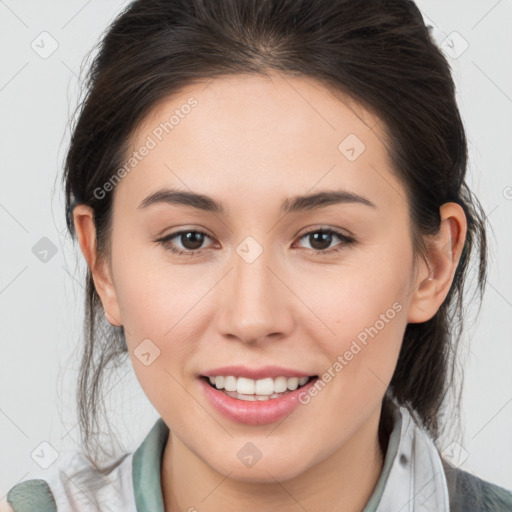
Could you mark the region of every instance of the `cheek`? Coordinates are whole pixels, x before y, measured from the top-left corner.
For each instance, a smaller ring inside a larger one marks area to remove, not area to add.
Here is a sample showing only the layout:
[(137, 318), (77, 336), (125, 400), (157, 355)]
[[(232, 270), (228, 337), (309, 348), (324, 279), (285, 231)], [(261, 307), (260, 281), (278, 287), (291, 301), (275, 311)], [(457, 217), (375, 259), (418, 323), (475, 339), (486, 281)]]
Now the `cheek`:
[(196, 340), (200, 339), (198, 332), (197, 313), (201, 309), (197, 299), (205, 293), (204, 286), (170, 265), (163, 266), (147, 260), (148, 255), (138, 254), (135, 250), (126, 253), (129, 257), (119, 255), (116, 264), (116, 292), (125, 330), (125, 334), (130, 357), (134, 372), (144, 392), (156, 409), (164, 413), (173, 411), (173, 415), (185, 410), (187, 402), (182, 383), (186, 380), (189, 356), (196, 348)]
[(166, 260), (162, 249), (153, 247), (137, 248), (134, 243), (132, 248), (118, 253), (115, 263), (116, 292), (123, 322), (133, 338), (152, 338), (164, 341), (187, 329), (189, 318), (195, 314), (190, 311), (207, 290), (205, 280), (197, 279), (197, 272), (189, 265), (176, 265)]
[(307, 303), (314, 315), (310, 315), (311, 319), (305, 323), (310, 339), (315, 339), (332, 364), (342, 359), (343, 371), (346, 379), (357, 379), (360, 385), (364, 387), (369, 380), (373, 386), (379, 380), (387, 386), (395, 367), (407, 322), (407, 311), (412, 260), (405, 242), (401, 248), (398, 244), (375, 248), (376, 257), (362, 255), (346, 266), (335, 269), (328, 275), (324, 272), (307, 274), (302, 282), (301, 295), (307, 298)]
[(118, 250), (112, 254), (117, 299), (122, 317), (129, 354), (135, 374), (146, 394), (157, 408), (163, 396), (177, 407), (180, 401), (174, 399), (181, 396), (183, 391), (178, 382), (183, 382), (187, 368), (186, 363), (191, 351), (195, 350), (196, 342), (200, 337), (198, 333), (197, 313), (202, 308), (197, 299), (205, 294), (205, 284), (183, 271), (176, 266), (156, 260), (155, 255), (158, 251), (154, 249), (142, 248), (126, 239), (125, 244), (117, 243)]
[(321, 418), (326, 437), (336, 439), (341, 430), (348, 436), (364, 419), (369, 417), (382, 400), (394, 372), (407, 322), (406, 307), (403, 301), (404, 297), (399, 283), (386, 279), (367, 281), (353, 273), (341, 286), (324, 288), (324, 294), (317, 294), (317, 314), (330, 329), (325, 328), (319, 333), (317, 318), (311, 323), (306, 337), (315, 340), (316, 348), (327, 356), (327, 363), (320, 376), (316, 391), (302, 398), (311, 416)]

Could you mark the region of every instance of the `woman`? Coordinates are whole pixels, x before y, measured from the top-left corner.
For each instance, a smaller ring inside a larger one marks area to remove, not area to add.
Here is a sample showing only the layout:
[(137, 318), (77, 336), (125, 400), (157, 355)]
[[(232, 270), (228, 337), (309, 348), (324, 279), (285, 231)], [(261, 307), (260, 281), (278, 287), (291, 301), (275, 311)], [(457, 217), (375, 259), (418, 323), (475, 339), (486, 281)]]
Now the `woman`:
[[(463, 325), (462, 297), (470, 258), (476, 251), (480, 291), (486, 281), (486, 236), (482, 209), (465, 182), (467, 147), (449, 68), (412, 1), (322, 0), (138, 0), (129, 5), (108, 30), (91, 70), (89, 88), (74, 130), (64, 172), (70, 234), (75, 235), (88, 265), (85, 347), (79, 385), (80, 422), (86, 449), (46, 480), (28, 480), (11, 489), (7, 498), (13, 510), (60, 510), (200, 511), (341, 510), (345, 512), (403, 510), (512, 511), (512, 493), (449, 465), (435, 445), (441, 431), (440, 412), (451, 389), (455, 348)], [(127, 356), (146, 395), (161, 416), (138, 449), (104, 467), (98, 466), (92, 435), (99, 385), (107, 363)]]

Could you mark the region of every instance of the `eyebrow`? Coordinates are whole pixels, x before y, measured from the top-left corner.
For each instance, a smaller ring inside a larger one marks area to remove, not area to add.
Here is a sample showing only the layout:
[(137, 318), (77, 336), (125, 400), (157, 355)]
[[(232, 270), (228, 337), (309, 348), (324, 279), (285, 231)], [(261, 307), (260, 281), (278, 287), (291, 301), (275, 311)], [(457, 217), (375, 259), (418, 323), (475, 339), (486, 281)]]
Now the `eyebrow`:
[[(298, 196), (294, 196), (285, 200), (281, 206), (281, 213), (288, 213), (312, 210), (321, 208), (336, 204), (361, 204), (374, 208), (378, 208), (369, 199), (349, 191), (341, 189), (321, 191), (313, 194)], [(152, 205), (160, 203), (165, 203), (173, 205), (183, 205), (190, 206), (197, 209), (218, 214), (225, 214), (225, 210), (222, 204), (207, 195), (175, 189), (166, 188), (157, 191), (149, 195), (139, 204), (138, 208), (146, 208)]]

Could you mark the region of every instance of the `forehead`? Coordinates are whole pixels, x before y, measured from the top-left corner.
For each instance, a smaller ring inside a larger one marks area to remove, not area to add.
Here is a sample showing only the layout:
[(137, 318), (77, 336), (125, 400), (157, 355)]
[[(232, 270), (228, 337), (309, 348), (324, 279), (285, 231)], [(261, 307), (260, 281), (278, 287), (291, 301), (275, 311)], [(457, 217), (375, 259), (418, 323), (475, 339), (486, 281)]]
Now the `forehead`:
[(291, 195), (300, 194), (315, 187), (328, 187), (344, 185), (356, 192), (369, 191), (394, 201), (402, 186), (392, 175), (388, 149), (388, 137), (379, 118), (350, 98), (311, 79), (295, 77), (279, 73), (268, 76), (254, 75), (234, 75), (193, 83), (155, 105), (132, 135), (126, 163), (134, 152), (142, 153), (118, 186), (131, 196), (139, 198), (154, 189), (158, 184), (220, 195), (228, 191), (244, 191), (253, 195), (258, 191), (285, 190)]

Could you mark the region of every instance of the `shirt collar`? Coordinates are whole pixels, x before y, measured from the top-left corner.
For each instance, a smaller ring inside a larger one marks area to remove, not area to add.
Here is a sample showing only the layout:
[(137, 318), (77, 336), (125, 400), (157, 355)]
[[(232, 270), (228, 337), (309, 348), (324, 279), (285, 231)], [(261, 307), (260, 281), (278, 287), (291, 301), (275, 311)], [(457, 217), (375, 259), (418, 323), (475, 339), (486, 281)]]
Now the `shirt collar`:
[[(374, 490), (363, 512), (386, 512), (393, 510), (404, 512), (418, 512), (425, 511), (449, 512), (449, 499), (447, 485), (440, 456), (433, 441), (425, 430), (418, 426), (406, 408), (389, 401), (394, 424), (390, 434), (382, 471)], [(155, 512), (164, 512), (163, 499), (161, 484), (161, 469), (163, 453), (169, 434), (169, 430), (163, 419), (159, 418), (133, 455), (132, 472), (135, 500), (137, 512), (151, 510)]]
[(428, 512), (434, 510), (438, 512), (450, 512), (448, 488), (440, 455), (433, 440), (425, 429), (419, 426), (406, 408), (390, 401), (394, 422), (384, 463), (384, 467), (373, 494), (363, 512), (386, 512), (390, 510), (396, 510), (402, 512)]
[(160, 416), (142, 443), (134, 453), (132, 464), (132, 472), (134, 492), (136, 508), (137, 512), (144, 512), (150, 510), (154, 512), (164, 512), (163, 498), (161, 484), (161, 469), (163, 453), (169, 434), (169, 429), (162, 418)]

